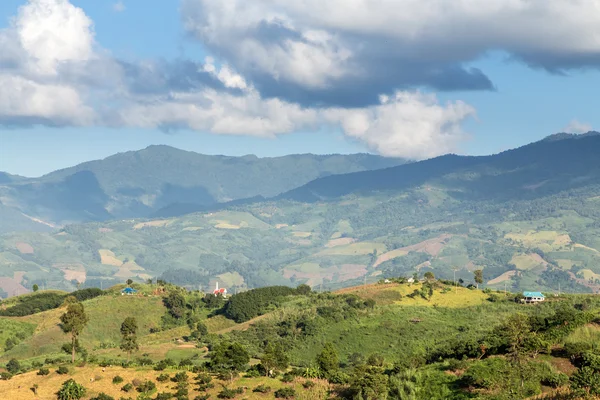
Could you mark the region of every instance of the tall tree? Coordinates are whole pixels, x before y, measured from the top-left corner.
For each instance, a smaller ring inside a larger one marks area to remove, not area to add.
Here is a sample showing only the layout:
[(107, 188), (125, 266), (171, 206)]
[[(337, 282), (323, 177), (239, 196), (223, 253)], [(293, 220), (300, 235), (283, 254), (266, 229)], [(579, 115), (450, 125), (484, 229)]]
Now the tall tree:
[(280, 344), (275, 345), (269, 342), (265, 348), (263, 356), (261, 359), (261, 363), (264, 367), (266, 376), (270, 376), (273, 371), (278, 370), (285, 370), (289, 365), (289, 360), (283, 348)]
[(136, 319), (133, 317), (127, 317), (122, 324), (120, 330), (122, 338), (120, 348), (128, 354), (128, 362), (133, 351), (137, 351), (139, 347), (137, 340), (137, 333), (138, 327)]
[(214, 347), (214, 348), (210, 355), (210, 367), (213, 371), (225, 374), (229, 377), (230, 381), (240, 371), (246, 367), (250, 359), (248, 352), (240, 343), (231, 343), (223, 342)]
[(316, 362), (319, 367), (323, 373), (327, 376), (334, 372), (338, 370), (339, 366), (339, 357), (337, 351), (332, 343), (326, 343), (321, 353), (317, 355)]
[(474, 271), (474, 280), (476, 283), (477, 289), (478, 287), (478, 285), (483, 283), (484, 282), (483, 275), (483, 270), (481, 269), (479, 269)]
[(88, 316), (85, 312), (84, 307), (81, 303), (69, 301), (66, 312), (60, 317), (61, 327), (64, 333), (71, 335), (72, 357), (72, 364), (75, 360), (75, 354), (77, 346), (77, 339), (85, 327), (89, 320)]

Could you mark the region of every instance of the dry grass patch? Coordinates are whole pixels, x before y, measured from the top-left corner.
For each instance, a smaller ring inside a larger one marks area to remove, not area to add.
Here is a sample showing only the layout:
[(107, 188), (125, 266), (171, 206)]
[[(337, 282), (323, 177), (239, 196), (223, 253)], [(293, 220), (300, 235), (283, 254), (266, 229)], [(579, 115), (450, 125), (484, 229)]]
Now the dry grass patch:
[(142, 222), (135, 225), (133, 227), (134, 230), (138, 230), (147, 227), (163, 227), (173, 222), (173, 220), (153, 220), (155, 221)]
[(32, 254), (34, 253), (34, 249), (29, 243), (21, 242), (17, 242), (15, 245), (16, 249), (22, 254)]
[(508, 271), (495, 278), (488, 281), (487, 284), (492, 285), (498, 284), (509, 280), (518, 272), (513, 270), (514, 271)]
[(102, 249), (98, 250), (101, 260), (101, 264), (108, 265), (116, 266), (119, 267), (123, 265), (123, 261), (119, 260), (111, 250), (105, 249)]

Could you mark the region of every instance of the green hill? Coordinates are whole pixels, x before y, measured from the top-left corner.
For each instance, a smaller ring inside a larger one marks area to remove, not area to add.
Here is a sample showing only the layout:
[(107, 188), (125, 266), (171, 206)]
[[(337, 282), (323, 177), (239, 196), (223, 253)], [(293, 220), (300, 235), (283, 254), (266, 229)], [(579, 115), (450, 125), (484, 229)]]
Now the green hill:
[[(162, 208), (170, 206), (171, 213), (182, 214), (188, 209), (255, 196), (271, 197), (327, 175), (381, 168), (402, 164), (403, 160), (385, 158), (367, 154), (341, 155), (293, 155), (271, 158), (259, 158), (255, 156), (233, 157), (204, 155), (164, 146), (151, 146), (142, 150), (117, 154), (102, 160), (91, 161), (37, 178), (26, 179), (5, 174), (0, 176), (0, 199), (17, 214), (21, 212), (46, 222), (59, 225), (76, 222), (97, 221), (119, 218), (147, 217)], [(10, 225), (0, 225), (0, 232), (32, 229), (28, 224), (19, 225), (17, 220)]]
[(421, 274), (431, 270), (437, 277), (473, 282), (473, 271), (483, 269), (485, 285), (500, 289), (565, 291), (570, 292), (596, 292), (600, 287), (600, 230), (599, 226), (600, 170), (596, 154), (600, 149), (600, 136), (590, 135), (584, 137), (547, 140), (489, 157), (446, 156), (431, 160), (375, 171), (327, 177), (274, 199), (230, 205), (224, 209), (157, 219), (135, 219), (72, 225), (51, 233), (12, 233), (0, 237), (0, 263), (5, 280), (0, 285), (8, 295), (14, 292), (10, 285), (31, 288), (33, 284), (73, 291), (78, 282), (86, 286), (107, 287), (130, 278), (141, 282), (156, 276), (193, 288), (212, 288), (218, 280), (231, 291), (267, 285), (296, 285), (300, 283), (334, 289), (391, 276)]
[[(513, 294), (465, 287), (434, 279), (414, 284), (398, 278), (388, 283), (383, 282), (321, 293), (299, 288), (267, 287), (232, 296), (226, 300), (182, 290), (172, 285), (132, 285), (140, 291), (134, 296), (120, 296), (122, 286), (111, 288), (102, 295), (81, 302), (89, 319), (80, 337), (81, 348), (73, 365), (61, 346), (70, 339), (59, 327), (60, 316), (67, 310), (65, 306), (23, 317), (0, 317), (0, 324), (4, 337), (16, 341), (16, 346), (0, 348), (0, 361), (11, 373), (1, 372), (0, 387), (7, 398), (20, 400), (29, 398), (52, 399), (65, 380), (72, 379), (86, 387), (88, 399), (103, 393), (118, 398), (126, 393), (155, 398), (236, 398), (265, 399), (293, 397), (299, 399), (354, 399), (359, 392), (363, 398), (416, 399), (472, 399), (505, 400), (545, 394), (547, 399), (574, 398), (594, 387), (594, 374), (598, 373), (596, 341), (600, 334), (600, 302), (595, 296), (581, 295), (549, 296), (543, 304), (527, 305), (517, 302)], [(120, 348), (120, 322), (131, 316), (136, 318), (139, 348), (130, 359)], [(256, 312), (244, 316), (245, 322), (237, 323), (227, 319), (232, 308)], [(7, 310), (44, 294), (12, 299)], [(269, 377), (265, 365), (277, 372)], [(155, 383), (144, 390), (147, 379)]]

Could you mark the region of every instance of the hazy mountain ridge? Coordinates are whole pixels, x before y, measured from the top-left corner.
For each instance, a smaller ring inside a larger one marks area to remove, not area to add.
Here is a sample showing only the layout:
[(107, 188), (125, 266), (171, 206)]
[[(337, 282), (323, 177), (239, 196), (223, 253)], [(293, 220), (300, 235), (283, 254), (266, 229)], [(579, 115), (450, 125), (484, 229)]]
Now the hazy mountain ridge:
[(559, 283), (564, 291), (595, 291), (600, 289), (600, 214), (597, 202), (600, 197), (600, 138), (594, 135), (574, 140), (542, 141), (492, 156), (478, 157), (445, 156), (392, 168), (322, 178), (275, 198), (244, 199), (217, 207), (208, 207), (200, 213), (149, 220), (127, 220), (71, 225), (54, 234), (6, 234), (0, 243), (0, 260), (7, 274), (22, 277), (24, 286), (37, 282), (69, 289), (73, 279), (84, 279), (86, 285), (112, 284), (127, 278), (144, 279), (165, 274), (183, 284), (207, 286), (218, 280), (231, 289), (278, 284), (294, 285), (305, 282), (311, 285), (345, 286), (385, 276), (411, 275), (429, 270), (444, 278), (453, 277), (452, 268), (458, 267), (457, 276), (470, 280), (474, 269), (483, 269), (485, 280), (495, 288), (507, 284), (516, 289), (553, 290)]
[[(216, 203), (260, 196), (270, 197), (297, 187), (319, 177), (339, 173), (386, 167), (405, 162), (399, 159), (390, 159), (368, 154), (338, 155), (319, 155), (305, 154), (271, 158), (214, 156), (185, 151), (166, 146), (151, 146), (142, 150), (116, 154), (105, 159), (87, 162), (74, 167), (56, 171), (38, 178), (15, 177), (7, 174), (0, 174), (0, 200), (16, 214), (24, 213), (58, 225), (90, 221), (101, 221), (118, 218), (136, 218), (150, 216), (159, 209), (181, 203), (197, 207), (212, 205)], [(23, 225), (22, 229), (32, 229)]]

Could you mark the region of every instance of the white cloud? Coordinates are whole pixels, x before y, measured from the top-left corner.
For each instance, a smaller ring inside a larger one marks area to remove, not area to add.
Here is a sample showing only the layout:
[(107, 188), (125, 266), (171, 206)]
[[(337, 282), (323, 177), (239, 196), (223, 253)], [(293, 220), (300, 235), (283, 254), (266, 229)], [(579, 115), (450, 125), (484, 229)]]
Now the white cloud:
[(600, 0), (382, 0), (375, 1), (359, 0), (230, 0), (224, 1), (202, 0), (182, 0), (182, 16), (186, 29), (206, 45), (224, 56), (244, 75), (254, 75), (258, 79), (263, 74), (279, 82), (287, 82), (309, 89), (336, 89), (360, 79), (379, 84), (381, 74), (396, 88), (409, 84), (448, 88), (460, 87), (491, 88), (489, 81), (480, 74), (465, 70), (458, 74), (463, 63), (471, 61), (491, 51), (502, 50), (530, 64), (553, 70), (590, 65), (600, 67)]
[(113, 10), (116, 12), (121, 12), (125, 11), (126, 8), (123, 2), (121, 1), (119, 1), (113, 4)]
[(61, 62), (74, 61), (88, 61), (93, 55), (94, 34), (92, 28), (92, 22), (82, 10), (70, 4), (68, 0), (30, 0), (26, 5), (21, 7), (12, 27), (16, 32), (20, 43), (28, 58), (30, 65), (36, 72), (55, 75), (57, 68)]
[(440, 106), (435, 96), (422, 94), (417, 92), (397, 92), (393, 98), (382, 97), (380, 105), (358, 110), (342, 109), (329, 109), (324, 111), (326, 118), (333, 122), (338, 122), (347, 136), (360, 140), (377, 153), (387, 156), (398, 156), (415, 159), (421, 159), (436, 156), (444, 153), (456, 151), (459, 144), (465, 139), (465, 135), (461, 128), (461, 123), (467, 118), (475, 114), (474, 108), (460, 101)]
[[(464, 137), (459, 124), (475, 112), (472, 107), (461, 102), (439, 104), (435, 96), (413, 91), (393, 91), (379, 96), (379, 104), (349, 109), (335, 106), (311, 107), (279, 97), (263, 95), (256, 85), (229, 62), (218, 62), (208, 57), (203, 64), (187, 63), (172, 65), (154, 61), (127, 63), (114, 59), (94, 41), (93, 23), (83, 11), (66, 0), (30, 0), (19, 11), (12, 24), (0, 33), (0, 118), (0, 124), (132, 127), (171, 129), (184, 128), (221, 134), (267, 137), (328, 126), (332, 129), (341, 129), (346, 136), (362, 142), (371, 149), (385, 155), (415, 158), (425, 158), (454, 150)], [(274, 56), (270, 62), (265, 54), (258, 68), (267, 68), (279, 81), (290, 80), (314, 88), (327, 89), (331, 78), (353, 73), (344, 64), (350, 53), (335, 34), (319, 28), (301, 30), (301, 40), (291, 34), (282, 46), (267, 48), (256, 38), (240, 46), (247, 51), (266, 51)], [(266, 16), (277, 22), (279, 28), (293, 30), (298, 22), (269, 11)], [(228, 25), (243, 24), (243, 18), (230, 21), (218, 21), (214, 23)], [(250, 14), (257, 11), (249, 1), (245, 6)], [(217, 2), (223, 8), (231, 7), (236, 2)]]
[(94, 58), (93, 46), (94, 38), (91, 21), (80, 8), (75, 7), (66, 0), (30, 0), (20, 8), (17, 15), (6, 29), (0, 31), (0, 60), (7, 66), (0, 69), (0, 123), (11, 124), (45, 123), (51, 125), (77, 125), (90, 124), (94, 119), (93, 111), (85, 102), (79, 88), (69, 83), (60, 73), (61, 68), (68, 64), (78, 64), (87, 62)]
[(0, 74), (0, 117), (10, 124), (20, 124), (24, 121), (30, 121), (52, 125), (89, 125), (94, 123), (94, 112), (89, 106), (85, 105), (78, 92), (71, 87), (58, 84), (39, 84), (21, 77)]
[(577, 119), (573, 119), (568, 125), (563, 128), (563, 132), (568, 133), (572, 133), (579, 134), (586, 133), (593, 130), (592, 126), (590, 124), (578, 121)]

